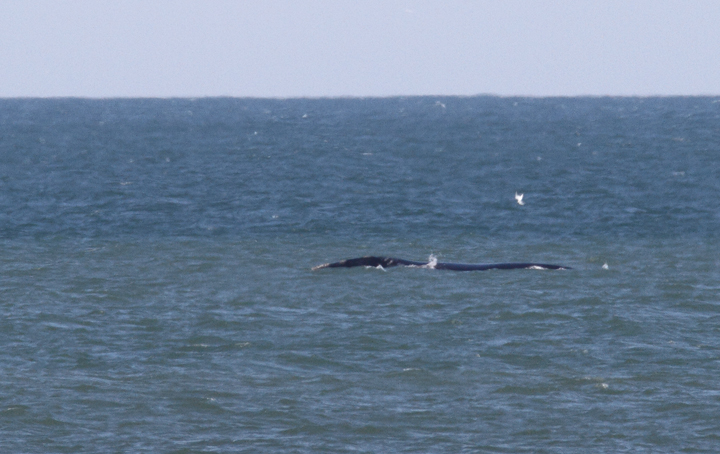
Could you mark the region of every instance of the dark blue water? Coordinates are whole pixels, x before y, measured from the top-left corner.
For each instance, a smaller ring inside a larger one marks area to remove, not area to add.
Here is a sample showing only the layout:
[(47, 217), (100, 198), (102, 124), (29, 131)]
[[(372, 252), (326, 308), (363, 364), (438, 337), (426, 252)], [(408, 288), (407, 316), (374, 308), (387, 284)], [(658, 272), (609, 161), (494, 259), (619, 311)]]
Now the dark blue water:
[[(0, 449), (4, 452), (329, 452), (717, 452), (720, 442), (720, 104), (719, 98), (417, 98), (278, 100), (239, 99), (157, 100), (4, 99), (0, 103)], [(412, 268), (309, 270), (317, 264), (370, 254), (458, 262), (536, 261), (571, 266), (569, 271), (505, 270), (462, 273)], [(524, 194), (522, 207), (514, 199), (515, 192)]]

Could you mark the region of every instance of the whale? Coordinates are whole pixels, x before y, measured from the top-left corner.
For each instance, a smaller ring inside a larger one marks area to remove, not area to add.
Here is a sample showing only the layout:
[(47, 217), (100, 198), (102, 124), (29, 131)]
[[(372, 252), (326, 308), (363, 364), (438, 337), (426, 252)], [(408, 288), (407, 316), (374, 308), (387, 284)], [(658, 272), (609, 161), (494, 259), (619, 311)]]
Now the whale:
[(366, 267), (387, 268), (400, 266), (444, 270), (459, 271), (481, 271), (495, 269), (507, 270), (510, 269), (531, 269), (554, 270), (568, 270), (573, 268), (567, 266), (541, 263), (527, 262), (473, 264), (438, 262), (434, 260), (425, 262), (421, 261), (414, 261), (391, 257), (379, 256), (366, 256), (363, 257), (347, 259), (332, 263), (327, 263), (316, 266), (311, 269), (314, 271), (327, 268), (339, 268)]

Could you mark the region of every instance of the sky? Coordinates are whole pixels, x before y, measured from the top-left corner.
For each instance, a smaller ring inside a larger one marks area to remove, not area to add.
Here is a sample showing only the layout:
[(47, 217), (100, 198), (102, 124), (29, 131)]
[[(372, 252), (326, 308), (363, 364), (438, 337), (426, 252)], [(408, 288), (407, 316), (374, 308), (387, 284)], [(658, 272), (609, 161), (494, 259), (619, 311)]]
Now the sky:
[(720, 0), (57, 0), (0, 0), (0, 97), (194, 97), (217, 96), (286, 98), (291, 97), (359, 97), (423, 95), (582, 96), (720, 95)]

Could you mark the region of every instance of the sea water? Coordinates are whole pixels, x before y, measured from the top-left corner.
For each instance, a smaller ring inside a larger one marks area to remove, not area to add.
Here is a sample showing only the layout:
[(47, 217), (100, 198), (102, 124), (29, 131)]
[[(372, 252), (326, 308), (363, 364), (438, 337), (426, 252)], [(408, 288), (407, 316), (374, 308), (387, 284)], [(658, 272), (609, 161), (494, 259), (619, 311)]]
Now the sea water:
[[(173, 452), (382, 453), (407, 452), (718, 452), (720, 441), (720, 98), (507, 98), (482, 96), (366, 99), (3, 99), (0, 107), (0, 451), (21, 453)], [(527, 261), (565, 265), (568, 271), (516, 270), (457, 272), (417, 268), (310, 270), (318, 264), (366, 255), (469, 263)]]

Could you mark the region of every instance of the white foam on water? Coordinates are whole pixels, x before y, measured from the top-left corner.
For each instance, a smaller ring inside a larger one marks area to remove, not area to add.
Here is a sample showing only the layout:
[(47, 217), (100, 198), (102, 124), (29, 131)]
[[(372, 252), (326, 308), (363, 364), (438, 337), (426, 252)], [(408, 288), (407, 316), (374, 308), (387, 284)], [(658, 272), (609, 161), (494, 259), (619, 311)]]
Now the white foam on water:
[(428, 263), (422, 267), (430, 269), (435, 269), (435, 268), (437, 264), (437, 257), (432, 254), (430, 254), (428, 258)]

